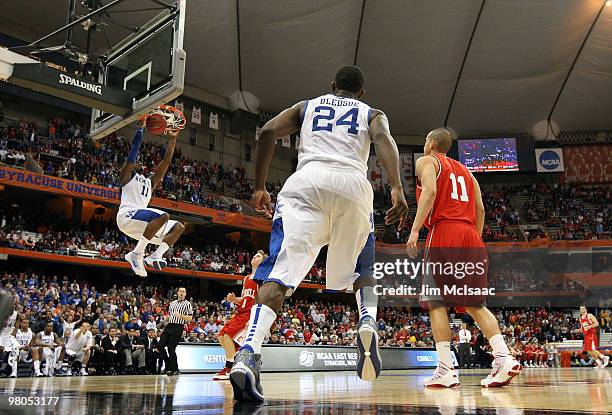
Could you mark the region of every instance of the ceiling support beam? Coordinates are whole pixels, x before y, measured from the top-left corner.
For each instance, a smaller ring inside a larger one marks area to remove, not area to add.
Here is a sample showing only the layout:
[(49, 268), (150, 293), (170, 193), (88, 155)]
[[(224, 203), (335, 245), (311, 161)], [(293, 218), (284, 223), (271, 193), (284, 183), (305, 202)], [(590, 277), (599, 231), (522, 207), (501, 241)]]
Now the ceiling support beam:
[(484, 7), (486, 0), (482, 0), (479, 11), (474, 24), (469, 40), (468, 44), (465, 51), (461, 66), (459, 71), (457, 77), (451, 97), (445, 117), (444, 122), (444, 127), (447, 127), (448, 120), (451, 112), (454, 101), (467, 59), (471, 48), (472, 42), (478, 26)]
[(72, 21), (65, 25), (41, 38), (34, 41), (28, 44), (28, 45), (12, 47), (8, 49), (18, 49), (23, 48), (36, 47), (50, 38), (58, 34), (66, 31), (98, 15), (106, 12), (106, 10), (111, 8), (125, 1), (126, 0), (115, 0), (90, 13)]
[(354, 66), (357, 66), (357, 62), (360, 43), (361, 37), (362, 28), (364, 15), (366, 0), (363, 0), (362, 3), (360, 18), (357, 37), (355, 51), (353, 63)]
[[(602, 4), (579, 48), (569, 69), (560, 88), (552, 106), (549, 112), (547, 119), (549, 127), (550, 127), (551, 118), (556, 108), (562, 94), (569, 79), (580, 56), (582, 51), (584, 48), (606, 4), (606, 0), (602, 0)], [(557, 136), (554, 131), (553, 132), (554, 135)]]
[(239, 0), (235, 0), (236, 8), (236, 19), (237, 41), (238, 67), (238, 80), (239, 90), (242, 91), (242, 72), (241, 51), (241, 47), (240, 24), (240, 19)]

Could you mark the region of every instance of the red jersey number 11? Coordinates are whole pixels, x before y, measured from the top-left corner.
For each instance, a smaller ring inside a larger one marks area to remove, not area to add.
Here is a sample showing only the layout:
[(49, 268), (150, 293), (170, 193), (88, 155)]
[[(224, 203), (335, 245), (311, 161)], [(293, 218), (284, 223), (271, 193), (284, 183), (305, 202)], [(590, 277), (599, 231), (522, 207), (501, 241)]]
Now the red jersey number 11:
[[(453, 173), (450, 173), (450, 179), (452, 183), (452, 187), (451, 198), (455, 200), (459, 200), (462, 202), (469, 202), (466, 186), (465, 180), (464, 176), (457, 176)], [(461, 193), (459, 196), (458, 192), (457, 183), (459, 183)]]

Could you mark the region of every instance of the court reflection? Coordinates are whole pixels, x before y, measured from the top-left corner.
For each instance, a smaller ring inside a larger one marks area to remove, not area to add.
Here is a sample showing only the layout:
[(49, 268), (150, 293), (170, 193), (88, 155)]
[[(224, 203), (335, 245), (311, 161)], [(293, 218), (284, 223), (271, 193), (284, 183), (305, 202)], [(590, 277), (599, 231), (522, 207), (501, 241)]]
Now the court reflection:
[[(363, 382), (352, 372), (286, 373), (266, 373), (261, 377), (267, 400), (263, 405), (234, 404), (230, 382), (214, 382), (211, 375), (182, 375), (178, 377), (154, 376), (78, 377), (0, 379), (0, 414), (33, 414), (64, 413), (72, 415), (159, 414), (192, 413), (221, 414), (356, 414), (360, 413), (461, 415), (470, 414), (525, 415), (545, 413), (583, 414), (588, 413), (609, 413), (612, 406), (612, 376), (609, 370), (597, 371), (590, 369), (528, 369), (510, 386), (498, 389), (482, 389), (478, 382), (488, 371), (461, 371), (461, 386), (451, 389), (425, 389), (422, 385), (422, 378), (429, 375), (429, 371), (386, 371), (373, 383)], [(7, 397), (29, 397), (59, 397), (56, 406), (19, 408), (17, 412), (8, 412)]]

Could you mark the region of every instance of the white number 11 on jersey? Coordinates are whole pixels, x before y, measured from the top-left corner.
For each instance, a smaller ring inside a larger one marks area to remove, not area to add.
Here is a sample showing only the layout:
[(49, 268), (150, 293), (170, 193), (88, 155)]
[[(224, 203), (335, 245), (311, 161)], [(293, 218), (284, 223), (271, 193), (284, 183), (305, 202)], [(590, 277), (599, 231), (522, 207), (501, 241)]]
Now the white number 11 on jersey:
[[(457, 200), (464, 202), (469, 202), (464, 176), (457, 176), (453, 173), (450, 174), (450, 179), (452, 182), (452, 187), (451, 198)], [(461, 196), (458, 195), (457, 183), (458, 181), (461, 188)]]

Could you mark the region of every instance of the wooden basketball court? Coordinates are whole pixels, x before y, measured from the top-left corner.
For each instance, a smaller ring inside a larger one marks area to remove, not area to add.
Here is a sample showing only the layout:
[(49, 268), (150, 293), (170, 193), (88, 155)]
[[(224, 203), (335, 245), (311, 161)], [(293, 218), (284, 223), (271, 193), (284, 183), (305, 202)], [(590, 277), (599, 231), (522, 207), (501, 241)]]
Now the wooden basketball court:
[[(588, 369), (525, 369), (512, 385), (499, 389), (484, 389), (479, 386), (479, 380), (488, 372), (483, 370), (462, 371), (461, 386), (453, 389), (424, 389), (422, 379), (430, 374), (430, 370), (385, 371), (375, 383), (362, 382), (353, 372), (285, 373), (267, 373), (262, 375), (262, 381), (267, 401), (261, 406), (234, 405), (230, 383), (211, 381), (212, 375), (181, 375), (177, 377), (156, 376), (74, 377), (0, 379), (0, 413), (121, 414), (168, 414), (173, 413), (240, 414), (315, 414), (345, 414), (368, 413), (402, 414), (407, 413), (430, 414), (506, 414), (566, 413), (608, 413), (612, 411), (612, 370)], [(10, 397), (57, 397), (57, 403), (49, 406), (8, 406)]]

